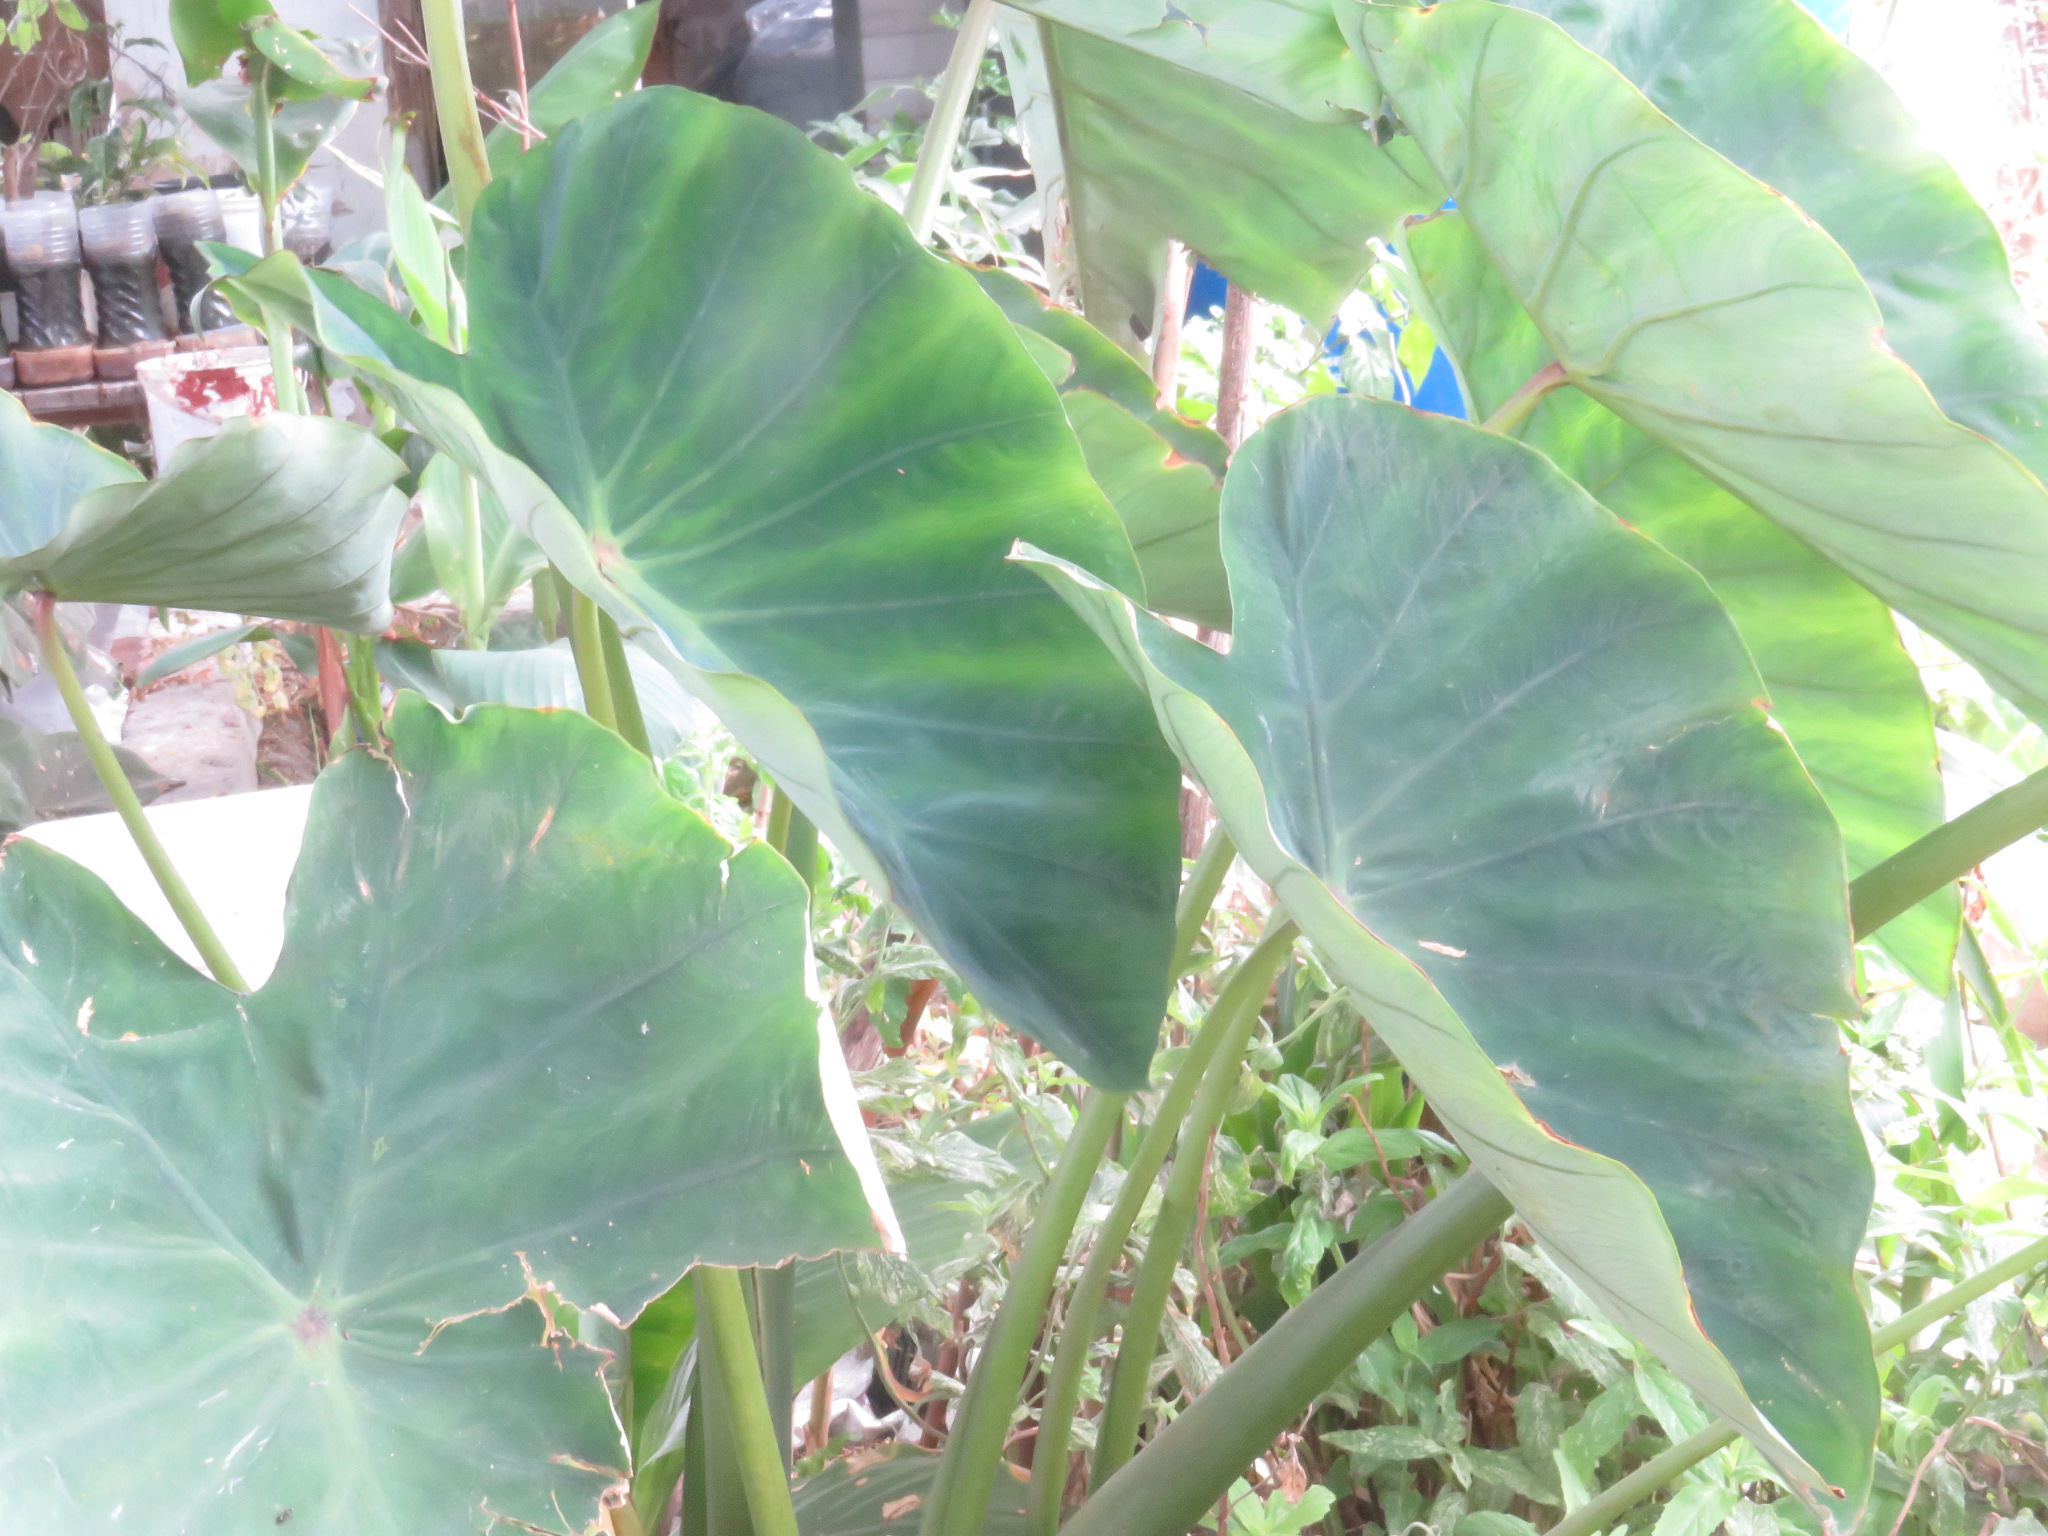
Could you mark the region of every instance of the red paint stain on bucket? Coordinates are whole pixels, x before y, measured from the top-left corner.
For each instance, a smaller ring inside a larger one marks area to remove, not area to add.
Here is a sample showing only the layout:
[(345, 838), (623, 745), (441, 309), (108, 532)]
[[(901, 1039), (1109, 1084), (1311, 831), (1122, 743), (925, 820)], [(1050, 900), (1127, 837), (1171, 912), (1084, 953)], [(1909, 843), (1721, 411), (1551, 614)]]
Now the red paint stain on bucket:
[(275, 380), (266, 374), (252, 379), (249, 371), (232, 365), (191, 370), (176, 379), (172, 398), (180, 408), (194, 414), (222, 419), (242, 415), (260, 417), (271, 413), (275, 407)]

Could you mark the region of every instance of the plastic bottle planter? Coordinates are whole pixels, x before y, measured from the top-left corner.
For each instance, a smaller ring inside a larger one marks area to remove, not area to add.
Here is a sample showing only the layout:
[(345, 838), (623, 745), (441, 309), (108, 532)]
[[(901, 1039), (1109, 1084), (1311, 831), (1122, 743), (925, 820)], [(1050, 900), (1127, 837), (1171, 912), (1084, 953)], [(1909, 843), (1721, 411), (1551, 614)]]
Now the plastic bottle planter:
[(77, 215), (80, 246), (92, 280), (98, 320), (98, 345), (94, 354), (96, 370), (102, 380), (132, 380), (138, 361), (171, 352), (176, 346), (163, 314), (157, 279), (158, 246), (154, 213), (148, 202), (132, 202), (82, 208)]
[(153, 200), (158, 242), (172, 281), (183, 351), (214, 345), (203, 334), (237, 327), (237, 322), (226, 301), (207, 287), (210, 277), (206, 256), (198, 248), (199, 242), (227, 242), (227, 231), (218, 194), (208, 187), (163, 194)]
[(19, 340), (13, 354), (20, 386), (34, 388), (89, 381), (94, 373), (92, 339), (85, 322), (80, 281), (80, 253), (76, 218), (68, 194), (40, 194), (0, 211), (0, 238), (15, 278)]
[(332, 253), (332, 190), (302, 182), (288, 194), (280, 207), (281, 241), (304, 265), (313, 266), (325, 262)]

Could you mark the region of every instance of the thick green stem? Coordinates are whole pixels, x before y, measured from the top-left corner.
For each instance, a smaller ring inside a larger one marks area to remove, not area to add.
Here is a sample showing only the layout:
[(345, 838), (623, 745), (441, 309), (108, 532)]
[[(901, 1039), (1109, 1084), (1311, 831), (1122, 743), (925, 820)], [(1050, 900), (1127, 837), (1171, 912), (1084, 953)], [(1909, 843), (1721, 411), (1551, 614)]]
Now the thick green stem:
[(351, 712), (355, 720), (360, 741), (380, 749), (384, 741), (384, 713), (381, 676), (376, 659), (375, 636), (351, 635), (347, 643), (346, 672)]
[(816, 827), (778, 785), (773, 792), (766, 842), (788, 860), (807, 886), (814, 887), (819, 837)]
[[(1724, 1421), (1708, 1426), (1651, 1460), (1567, 1515), (1546, 1536), (1594, 1536), (1697, 1464), (1737, 1440), (1739, 1431)], [(1882, 1354), (1909, 1341), (1918, 1332), (2037, 1265), (2048, 1264), (2048, 1237), (2044, 1237), (1906, 1313), (1872, 1334), (1874, 1353)]]
[(789, 1470), (793, 1428), (794, 1372), (794, 1343), (796, 1323), (795, 1265), (793, 1261), (776, 1268), (761, 1268), (753, 1271), (756, 1325), (765, 1391), (785, 1475)]
[(603, 641), (599, 609), (587, 595), (572, 587), (569, 594), (571, 616), (570, 640), (586, 713), (609, 729), (618, 729)]
[(690, 1387), (689, 1417), (685, 1427), (681, 1475), (682, 1493), (678, 1536), (709, 1536), (707, 1485), (709, 1480), (706, 1429), (709, 1412), (705, 1382), (710, 1352), (701, 1339), (697, 1346), (696, 1364)]
[(466, 48), (462, 0), (422, 0), (421, 13), (432, 79), (435, 107), (459, 224), (466, 237), (476, 202), (491, 176)]
[(91, 710), (56, 626), (54, 599), (45, 593), (34, 597), (36, 629), (44, 668), (53, 676), (75, 728), (101, 782), (162, 893), (216, 981), (238, 993), (252, 990), (205, 916), (149, 823), (140, 801)]
[(1237, 1089), (1239, 1065), (1274, 977), (1291, 951), (1296, 928), (1285, 919), (1266, 935), (1232, 978), (1214, 1009), (1226, 1015), (1213, 1060), (1203, 1077), (1188, 1116), (1180, 1126), (1176, 1156), (1145, 1252), (1134, 1280), (1110, 1386), (1098, 1427), (1091, 1485), (1100, 1489), (1131, 1457), (1150, 1390), (1151, 1367), (1177, 1267), (1197, 1216), (1209, 1142)]
[(302, 415), (307, 413), (306, 395), (296, 373), (291, 325), (272, 305), (259, 305), (258, 314), (270, 355), (276, 409), (283, 414)]
[(968, 104), (980, 73), (996, 11), (995, 0), (971, 0), (961, 22), (925, 132), (905, 204), (904, 217), (914, 237), (922, 244), (930, 237), (940, 199), (951, 172)]
[(692, 1389), (691, 1418), (686, 1432), (684, 1521), (683, 1536), (753, 1536), (726, 1398), (715, 1363), (715, 1343), (702, 1327), (697, 1333), (697, 1367)]
[(486, 649), (495, 614), (482, 611), (488, 600), (486, 566), (483, 544), (480, 486), (470, 471), (462, 470), (458, 479), (462, 522), (463, 585), (478, 607), (477, 613), (465, 614), (465, 646), (475, 649)]
[(1873, 1352), (1881, 1354), (1906, 1342), (1927, 1326), (1948, 1316), (1997, 1287), (2039, 1265), (2048, 1264), (2048, 1237), (2043, 1237), (1924, 1303), (1903, 1313), (1891, 1323), (1873, 1332)]
[(1938, 827), (1854, 880), (1849, 888), (1852, 929), (1859, 939), (1872, 933), (2007, 846), (2048, 824), (2048, 770), (2042, 770)]
[(1177, 979), (1200, 940), (1205, 922), (1236, 856), (1235, 846), (1219, 819), (1211, 831), (1185, 882), (1177, 904), (1175, 938), (1168, 976)]
[(598, 610), (597, 622), (610, 702), (615, 718), (614, 727), (626, 741), (644, 756), (653, 757), (642, 710), (621, 635), (616, 623), (608, 613)]
[(1062, 1536), (1180, 1536), (1194, 1527), (1250, 1463), (1398, 1317), (1512, 1213), (1507, 1200), (1474, 1171), (1344, 1266), (1287, 1313), (1212, 1385), (1083, 1505)]
[(1020, 1259), (1011, 1271), (1004, 1297), (957, 1413), (921, 1529), (924, 1536), (978, 1536), (983, 1529), (1014, 1410), (1076, 1220), (1114, 1127), (1118, 1124), (1128, 1095), (1091, 1089), (1033, 1216)]
[[(1254, 1011), (1274, 973), (1269, 950), (1287, 951), (1296, 935), (1294, 924), (1284, 921), (1270, 930), (1235, 970), (1212, 1005), (1129, 1162), (1117, 1200), (1095, 1236), (1087, 1262), (1068, 1299), (1059, 1346), (1042, 1395), (1026, 1525), (1030, 1536), (1049, 1536), (1058, 1529), (1073, 1424), (1111, 1275), (1200, 1085), (1250, 995)], [(1218, 840), (1214, 836), (1202, 859), (1207, 861)]]
[[(264, 256), (274, 253), (281, 245), (281, 202), (285, 189), (281, 186), (276, 153), (274, 104), (271, 92), (272, 66), (251, 51), (250, 62), (251, 110), (256, 143), (255, 189), (261, 210), (261, 243)], [(287, 414), (305, 414), (307, 408), (293, 362), (292, 333), (289, 323), (268, 305), (259, 305), (259, 317), (270, 353), (276, 409)]]
[(250, 81), (250, 108), (253, 120), (256, 153), (255, 190), (259, 200), (262, 222), (260, 240), (264, 257), (273, 254), (281, 245), (280, 203), (285, 189), (280, 186), (276, 152), (274, 105), (271, 92), (271, 65), (252, 49), (245, 51)]
[(1564, 1520), (1550, 1529), (1549, 1536), (1593, 1536), (1686, 1471), (1738, 1439), (1739, 1431), (1723, 1420), (1705, 1428), (1668, 1449), (1566, 1516)]
[(773, 1419), (766, 1397), (743, 1287), (738, 1271), (701, 1265), (692, 1271), (699, 1328), (713, 1339), (713, 1355), (737, 1455), (738, 1470), (756, 1536), (799, 1536), (782, 1454), (776, 1445)]

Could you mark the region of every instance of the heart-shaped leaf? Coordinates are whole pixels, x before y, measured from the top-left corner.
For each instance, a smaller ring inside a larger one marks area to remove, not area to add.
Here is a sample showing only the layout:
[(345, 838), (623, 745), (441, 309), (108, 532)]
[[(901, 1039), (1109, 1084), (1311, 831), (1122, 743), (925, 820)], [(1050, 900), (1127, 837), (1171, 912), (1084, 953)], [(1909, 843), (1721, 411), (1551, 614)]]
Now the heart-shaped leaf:
[(1831, 1017), (1853, 1008), (1840, 838), (1819, 796), (1753, 700), (1759, 683), (1732, 625), (1695, 573), (1609, 515), (1538, 455), (1501, 437), (1384, 402), (1328, 398), (1289, 410), (1240, 450), (1224, 488), (1223, 540), (1237, 619), (1230, 654), (1216, 655), (1069, 564), (1030, 557), (1150, 687), (1163, 727), (1208, 788), (1244, 857), (1270, 884), (1474, 1161), (1587, 1291), (1797, 1479), (1822, 1477), (1860, 1497), (1869, 1475), (1877, 1387), (1852, 1270), (1873, 1186)]
[(1451, 0), (1422, 11), (1343, 0), (1339, 17), (1511, 292), (1540, 330), (1566, 380), (1662, 445), (1676, 451), (1970, 660), (2015, 704), (2048, 720), (2048, 490), (2008, 453), (1946, 419), (1909, 368), (1883, 344), (1882, 317), (1852, 263), (1800, 210), (1680, 130), (1615, 71), (1542, 17), (1482, 0)]
[[(577, 120), (489, 188), (473, 220), (468, 273), (471, 351), (459, 356), (430, 346), (339, 280), (315, 287), (274, 257), (240, 279), (274, 293), (299, 281), (301, 315), (336, 356), (372, 366), (420, 430), (486, 481), (568, 577), (666, 640), (672, 671), (713, 707), (827, 835), (889, 890), (994, 1014), (1056, 1048), (1089, 1078), (1120, 1088), (1143, 1084), (1162, 1009), (1178, 870), (1177, 769), (1136, 690), (1056, 599), (1002, 558), (1016, 537), (1051, 545), (1137, 591), (1140, 576), (1114, 512), (1090, 480), (1054, 390), (969, 274), (921, 250), (892, 211), (856, 190), (840, 164), (785, 124), (682, 91), (656, 88)], [(641, 192), (628, 202), (614, 196), (620, 167), (633, 166)]]
[[(1705, 576), (1734, 619), (1764, 679), (1774, 717), (1789, 735), (1842, 827), (1849, 872), (1858, 876), (1940, 824), (1945, 812), (1930, 703), (1885, 604), (1827, 560), (1764, 518), (1690, 464), (1577, 391), (1559, 391), (1546, 398), (1514, 435), (1540, 450), (1627, 522), (1664, 544)], [(1402, 244), (1409, 270), (1477, 417), (1490, 417), (1550, 355), (1542, 335), (1503, 287), (1460, 213), (1450, 212), (1409, 228)], [(1960, 900), (1950, 886), (1884, 928), (1882, 943), (1914, 976), (1938, 993), (1947, 991), (1960, 915)]]
[(551, 1332), (549, 1297), (631, 1318), (692, 1263), (760, 1264), (875, 1240), (868, 1201), (820, 1090), (821, 1013), (807, 993), (806, 890), (785, 864), (761, 845), (736, 853), (656, 784), (643, 759), (582, 715), (487, 709), (452, 725), (424, 702), (402, 698), (391, 722), (393, 762), (355, 752), (317, 785), (276, 971), (246, 999), (189, 970), (84, 870), (24, 840), (0, 854), (0, 1050), (11, 1098), (0, 1141), (6, 1246), (0, 1295), (0, 1467), (11, 1521), (24, 1530), (403, 1536), (501, 1528), (586, 1532), (626, 1458), (595, 1354)]
[(1369, 238), (1391, 234), (1403, 216), (1438, 206), (1442, 190), (1411, 144), (1376, 131), (1379, 89), (1344, 48), (1327, 4), (1309, 0), (1193, 0), (1166, 13), (1149, 0), (1026, 0), (1021, 8), (1040, 17), (1045, 68), (1058, 103), (1061, 147), (1082, 296), (1088, 314), (1113, 333), (1152, 325), (1161, 248), (1168, 235), (1184, 241), (1232, 280), (1314, 319), (1333, 313), (1370, 266)]
[[(11, 537), (0, 551), (0, 586), (51, 591), (62, 600), (128, 602), (257, 614), (372, 632), (389, 622), (389, 560), (406, 500), (391, 488), (405, 469), (402, 461), (368, 432), (331, 419), (275, 414), (259, 422), (243, 418), (178, 453), (165, 477), (151, 482), (112, 475), (65, 508), (54, 528), (55, 495), (28, 498), (0, 530)], [(103, 465), (39, 436), (32, 447), (52, 453), (44, 484), (66, 487), (102, 473)], [(0, 401), (0, 433), (20, 406)]]

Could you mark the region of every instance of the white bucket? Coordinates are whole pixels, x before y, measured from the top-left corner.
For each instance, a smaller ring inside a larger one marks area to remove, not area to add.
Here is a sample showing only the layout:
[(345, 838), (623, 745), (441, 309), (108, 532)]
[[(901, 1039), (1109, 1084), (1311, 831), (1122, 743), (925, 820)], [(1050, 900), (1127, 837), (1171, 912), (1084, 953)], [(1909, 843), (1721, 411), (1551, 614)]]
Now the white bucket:
[(228, 420), (243, 416), (260, 419), (275, 410), (275, 386), (267, 347), (245, 347), (174, 354), (141, 362), (135, 372), (144, 394), (157, 472), (164, 474), (178, 448), (188, 441), (215, 435)]

